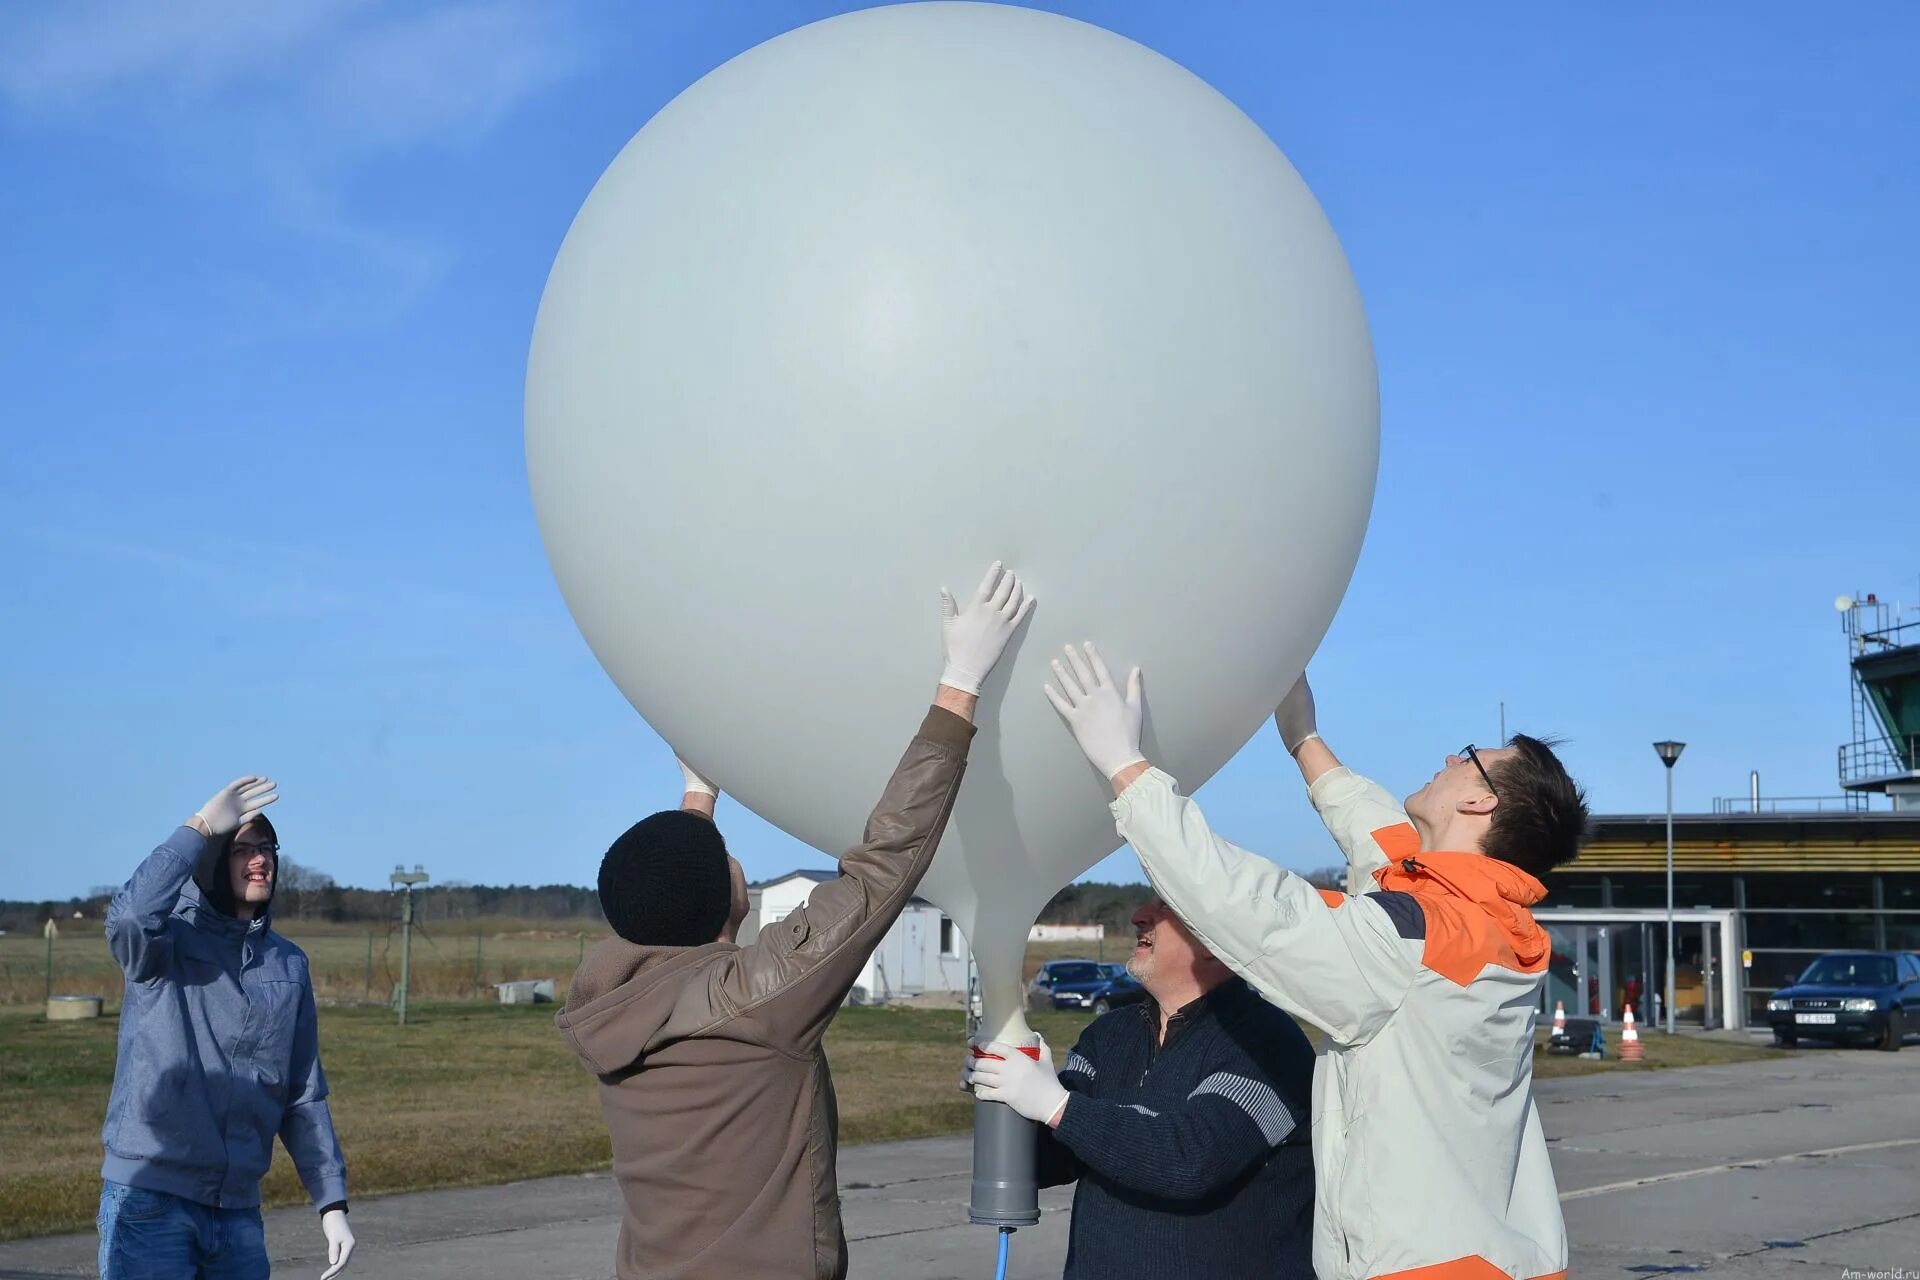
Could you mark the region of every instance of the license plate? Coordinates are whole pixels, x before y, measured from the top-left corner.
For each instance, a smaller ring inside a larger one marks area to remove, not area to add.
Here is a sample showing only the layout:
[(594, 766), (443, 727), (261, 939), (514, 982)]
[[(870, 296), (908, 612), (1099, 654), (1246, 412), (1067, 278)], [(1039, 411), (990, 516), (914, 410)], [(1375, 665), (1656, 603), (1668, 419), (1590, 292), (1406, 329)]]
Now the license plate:
[(1797, 1013), (1794, 1020), (1798, 1024), (1823, 1025), (1835, 1025), (1837, 1021), (1836, 1015), (1831, 1013)]

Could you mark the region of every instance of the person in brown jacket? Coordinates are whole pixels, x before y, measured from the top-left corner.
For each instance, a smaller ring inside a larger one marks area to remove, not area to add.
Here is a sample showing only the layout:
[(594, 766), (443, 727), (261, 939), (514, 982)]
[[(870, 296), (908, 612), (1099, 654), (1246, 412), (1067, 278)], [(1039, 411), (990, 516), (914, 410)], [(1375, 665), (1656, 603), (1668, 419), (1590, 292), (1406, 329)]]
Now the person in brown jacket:
[(942, 591), (944, 667), (933, 703), (873, 809), (861, 841), (840, 857), (838, 877), (815, 888), (804, 905), (741, 948), (732, 939), (747, 910), (744, 877), (713, 823), (715, 790), (689, 769), (683, 808), (646, 817), (613, 843), (599, 869), (600, 903), (616, 936), (594, 947), (576, 973), (556, 1025), (584, 1065), (597, 1076), (625, 1209), (615, 1265), (620, 1280), (760, 1280), (789, 1277), (841, 1280), (848, 1267), (837, 1192), (835, 1095), (821, 1039), (874, 948), (903, 909), (929, 866), (960, 787), (980, 685), (1035, 602), (997, 561), (963, 611)]

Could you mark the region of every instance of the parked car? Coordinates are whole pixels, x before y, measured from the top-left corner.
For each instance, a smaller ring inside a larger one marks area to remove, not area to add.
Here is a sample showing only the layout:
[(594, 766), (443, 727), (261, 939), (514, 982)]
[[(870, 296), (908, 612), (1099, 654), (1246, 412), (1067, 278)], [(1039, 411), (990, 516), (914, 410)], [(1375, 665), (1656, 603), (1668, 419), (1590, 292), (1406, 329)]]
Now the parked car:
[(1051, 989), (1051, 1006), (1057, 1010), (1090, 1010), (1098, 1017), (1113, 1008), (1138, 1002), (1145, 997), (1144, 989), (1126, 972), (1124, 964), (1104, 963), (1095, 966), (1096, 973), (1078, 980), (1063, 980), (1055, 982)]
[(1043, 963), (1027, 988), (1026, 1001), (1028, 1011), (1043, 1010), (1053, 1007), (1051, 996), (1054, 987), (1062, 982), (1077, 983), (1096, 981), (1102, 976), (1103, 967), (1099, 962), (1085, 959), (1060, 959)]
[(1834, 952), (1817, 957), (1793, 984), (1775, 991), (1766, 1005), (1776, 1044), (1792, 1048), (1802, 1038), (1838, 1042), (1865, 1042), (1887, 1051), (1899, 1051), (1906, 1035), (1920, 1030), (1920, 956), (1901, 952)]

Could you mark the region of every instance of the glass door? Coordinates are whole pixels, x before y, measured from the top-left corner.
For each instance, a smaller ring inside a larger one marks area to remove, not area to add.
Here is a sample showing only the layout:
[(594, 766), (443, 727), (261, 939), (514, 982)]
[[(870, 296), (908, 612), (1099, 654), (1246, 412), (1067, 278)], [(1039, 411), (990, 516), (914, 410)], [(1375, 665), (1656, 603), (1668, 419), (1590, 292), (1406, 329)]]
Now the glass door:
[(1700, 945), (1700, 970), (1703, 988), (1702, 1025), (1710, 1029), (1723, 1025), (1722, 1011), (1718, 1009), (1720, 926), (1717, 922), (1707, 921), (1699, 926)]
[(1632, 1006), (1636, 1019), (1645, 1024), (1649, 1019), (1651, 1002), (1647, 978), (1650, 932), (1646, 924), (1623, 920), (1609, 928), (1609, 962), (1610, 1019), (1622, 1018), (1625, 1008)]
[(1577, 1016), (1584, 1008), (1578, 992), (1578, 946), (1576, 935), (1582, 926), (1571, 924), (1547, 924), (1546, 929), (1550, 942), (1550, 954), (1546, 981), (1542, 987), (1543, 1005), (1541, 1014), (1550, 1019), (1556, 1007), (1564, 1006), (1569, 1014)]

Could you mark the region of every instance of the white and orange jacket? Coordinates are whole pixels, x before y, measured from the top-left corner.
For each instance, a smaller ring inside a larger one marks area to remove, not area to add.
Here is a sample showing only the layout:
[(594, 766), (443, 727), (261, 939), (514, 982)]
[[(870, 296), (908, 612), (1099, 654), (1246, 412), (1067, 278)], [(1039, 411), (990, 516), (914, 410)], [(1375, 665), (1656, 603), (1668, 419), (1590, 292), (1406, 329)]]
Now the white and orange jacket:
[(1316, 1174), (1315, 1271), (1324, 1280), (1561, 1280), (1568, 1264), (1563, 1218), (1532, 1091), (1532, 1057), (1538, 990), (1549, 957), (1549, 939), (1526, 908), (1546, 894), (1534, 876), (1476, 852), (1423, 852), (1401, 806), (1378, 785), (1340, 767), (1315, 780), (1308, 794), (1348, 858), (1350, 895), (1323, 889), (1214, 835), (1199, 807), (1157, 769), (1136, 780), (1112, 806), (1119, 833), (1133, 845), (1160, 896), (1207, 947), (1272, 1003), (1324, 1029), (1330, 1040), (1314, 1076), (1312, 1126)]

